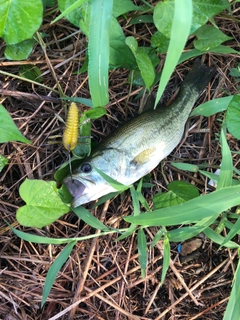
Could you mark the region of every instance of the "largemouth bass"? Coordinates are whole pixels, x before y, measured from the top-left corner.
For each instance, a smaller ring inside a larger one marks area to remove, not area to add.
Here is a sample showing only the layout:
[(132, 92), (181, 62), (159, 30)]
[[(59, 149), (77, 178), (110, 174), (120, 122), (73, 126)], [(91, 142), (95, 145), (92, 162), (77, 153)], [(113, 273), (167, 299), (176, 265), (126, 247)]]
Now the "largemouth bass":
[(191, 70), (186, 77), (181, 86), (177, 98), (170, 106), (153, 110), (148, 110), (120, 126), (109, 136), (102, 141), (89, 157), (85, 158), (73, 174), (65, 179), (64, 183), (73, 197), (72, 203), (72, 207), (76, 207), (89, 202), (116, 190), (111, 186), (107, 182), (95, 169), (96, 168), (100, 170), (115, 180), (123, 184), (128, 186), (147, 174), (155, 168), (161, 160), (168, 156), (181, 140), (184, 130), (185, 125), (192, 108), (198, 97), (212, 77), (216, 70), (201, 64), (200, 60), (196, 60)]

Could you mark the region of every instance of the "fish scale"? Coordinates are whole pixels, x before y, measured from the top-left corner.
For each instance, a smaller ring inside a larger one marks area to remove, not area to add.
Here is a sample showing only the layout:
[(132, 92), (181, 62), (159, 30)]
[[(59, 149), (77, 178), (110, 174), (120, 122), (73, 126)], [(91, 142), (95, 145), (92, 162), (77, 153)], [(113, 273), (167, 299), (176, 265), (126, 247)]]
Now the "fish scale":
[(170, 106), (147, 110), (141, 114), (125, 123), (118, 128), (101, 142), (88, 158), (83, 160), (79, 166), (74, 172), (71, 178), (69, 175), (64, 181), (66, 186), (73, 197), (72, 203), (72, 207), (76, 207), (85, 203), (95, 200), (108, 193), (116, 191), (95, 169), (96, 168), (117, 181), (128, 186), (136, 181), (154, 169), (159, 163), (163, 159), (177, 146), (181, 139), (183, 134), (185, 125), (192, 108), (198, 97), (212, 77), (215, 72), (214, 69), (201, 64), (200, 60), (196, 60), (191, 70), (187, 75), (181, 86), (176, 99)]

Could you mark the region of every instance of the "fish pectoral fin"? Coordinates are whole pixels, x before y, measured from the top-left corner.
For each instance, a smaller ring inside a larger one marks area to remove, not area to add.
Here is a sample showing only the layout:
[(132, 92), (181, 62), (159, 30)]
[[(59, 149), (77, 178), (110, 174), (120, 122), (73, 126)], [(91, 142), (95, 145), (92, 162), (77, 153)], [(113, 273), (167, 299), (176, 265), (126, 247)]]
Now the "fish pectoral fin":
[(156, 148), (150, 148), (146, 149), (139, 153), (131, 162), (131, 164), (138, 165), (140, 165), (146, 163), (151, 157), (155, 152), (156, 150)]

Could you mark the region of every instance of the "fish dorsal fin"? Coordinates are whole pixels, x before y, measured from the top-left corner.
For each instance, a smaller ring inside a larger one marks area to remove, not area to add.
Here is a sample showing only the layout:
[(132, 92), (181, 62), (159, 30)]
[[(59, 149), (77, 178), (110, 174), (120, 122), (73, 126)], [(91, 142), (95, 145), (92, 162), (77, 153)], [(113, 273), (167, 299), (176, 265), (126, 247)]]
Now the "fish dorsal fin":
[(155, 153), (156, 149), (157, 148), (151, 147), (153, 148), (149, 148), (142, 151), (136, 156), (134, 158), (131, 162), (131, 164), (138, 165), (136, 166), (141, 165), (145, 163), (148, 162), (152, 155)]

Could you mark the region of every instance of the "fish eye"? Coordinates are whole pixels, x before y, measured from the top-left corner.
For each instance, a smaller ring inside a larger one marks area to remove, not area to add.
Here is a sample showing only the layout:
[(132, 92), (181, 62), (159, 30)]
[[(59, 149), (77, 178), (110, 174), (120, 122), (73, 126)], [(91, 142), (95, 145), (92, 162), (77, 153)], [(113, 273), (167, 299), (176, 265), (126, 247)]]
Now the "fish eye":
[(92, 170), (92, 166), (88, 163), (84, 163), (83, 165), (82, 163), (81, 170), (83, 173), (90, 173)]

